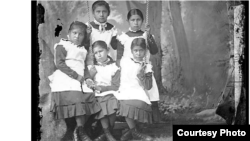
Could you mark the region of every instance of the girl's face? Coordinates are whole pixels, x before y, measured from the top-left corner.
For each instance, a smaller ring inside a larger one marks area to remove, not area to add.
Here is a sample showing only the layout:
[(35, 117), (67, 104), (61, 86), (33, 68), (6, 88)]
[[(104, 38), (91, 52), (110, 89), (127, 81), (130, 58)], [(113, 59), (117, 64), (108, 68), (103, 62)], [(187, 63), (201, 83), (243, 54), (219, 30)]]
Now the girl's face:
[(96, 61), (102, 63), (106, 61), (108, 57), (108, 50), (101, 47), (101, 46), (98, 46), (94, 47), (93, 51)]
[(140, 46), (134, 46), (132, 49), (133, 58), (138, 61), (142, 61), (145, 56), (146, 50), (144, 49)]
[(132, 15), (129, 20), (128, 23), (129, 21), (130, 28), (134, 31), (140, 30), (143, 22), (141, 17), (138, 15)]
[(97, 6), (93, 12), (93, 17), (94, 15), (95, 20), (101, 23), (105, 23), (107, 21), (108, 13), (109, 15), (108, 10), (105, 6)]
[(78, 27), (74, 27), (69, 33), (69, 40), (76, 45), (81, 45), (82, 42), (84, 38), (84, 30), (82, 28)]

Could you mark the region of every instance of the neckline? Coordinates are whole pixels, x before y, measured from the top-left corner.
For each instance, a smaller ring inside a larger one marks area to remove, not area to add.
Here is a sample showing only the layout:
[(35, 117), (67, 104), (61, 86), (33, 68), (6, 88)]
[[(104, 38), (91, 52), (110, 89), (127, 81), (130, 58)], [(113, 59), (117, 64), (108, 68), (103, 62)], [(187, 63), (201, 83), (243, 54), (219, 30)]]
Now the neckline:
[(136, 31), (132, 30), (130, 26), (129, 29), (129, 31), (135, 33), (141, 31), (141, 29), (140, 29)]
[(103, 61), (103, 63), (97, 62), (97, 65), (103, 66), (107, 65), (110, 61), (110, 58), (108, 56), (107, 59), (104, 63)]
[(107, 22), (101, 23), (97, 21), (94, 19), (94, 23), (97, 25), (107, 25)]

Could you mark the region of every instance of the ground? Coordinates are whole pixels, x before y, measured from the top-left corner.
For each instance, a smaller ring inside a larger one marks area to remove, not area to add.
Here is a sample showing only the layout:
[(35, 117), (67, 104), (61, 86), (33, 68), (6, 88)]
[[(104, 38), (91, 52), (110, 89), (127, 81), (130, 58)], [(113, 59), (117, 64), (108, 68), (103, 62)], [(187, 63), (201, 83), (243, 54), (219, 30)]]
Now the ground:
[[(172, 125), (180, 125), (184, 124), (193, 125), (211, 125), (226, 124), (226, 122), (221, 118), (217, 115), (215, 113), (215, 109), (208, 109), (195, 114), (191, 114), (179, 115), (175, 114), (171, 115), (170, 114), (168, 118), (163, 119), (162, 123), (154, 124), (139, 124), (138, 126), (140, 131), (155, 138), (155, 141), (172, 141)], [(48, 107), (44, 105), (42, 112), (43, 117), (41, 121), (41, 130), (42, 132), (41, 137), (41, 141), (60, 141), (60, 139), (64, 134), (66, 131), (66, 126), (64, 121), (56, 121), (52, 120), (52, 121), (49, 120)], [(122, 133), (127, 127), (126, 123), (122, 122), (116, 122), (115, 128), (114, 135), (118, 140), (121, 135)]]

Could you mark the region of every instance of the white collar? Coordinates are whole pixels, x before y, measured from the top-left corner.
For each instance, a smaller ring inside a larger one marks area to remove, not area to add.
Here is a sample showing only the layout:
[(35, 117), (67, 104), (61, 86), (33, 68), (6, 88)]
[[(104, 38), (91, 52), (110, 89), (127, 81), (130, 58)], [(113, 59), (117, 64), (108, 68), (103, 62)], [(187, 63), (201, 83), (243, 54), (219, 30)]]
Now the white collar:
[(104, 32), (106, 27), (107, 27), (107, 22), (103, 23), (101, 23), (97, 21), (94, 19), (94, 23), (98, 25), (99, 25), (99, 31)]
[(133, 58), (131, 58), (132, 61), (139, 64), (144, 65), (145, 63), (145, 61), (144, 60), (140, 61), (138, 61)]
[(102, 62), (97, 62), (98, 65), (102, 66), (106, 66), (108, 63), (109, 61), (110, 63), (110, 59), (108, 57), (106, 61), (101, 63)]
[(134, 32), (140, 31), (142, 29), (140, 29), (136, 31), (132, 30), (130, 26), (129, 29), (129, 31)]

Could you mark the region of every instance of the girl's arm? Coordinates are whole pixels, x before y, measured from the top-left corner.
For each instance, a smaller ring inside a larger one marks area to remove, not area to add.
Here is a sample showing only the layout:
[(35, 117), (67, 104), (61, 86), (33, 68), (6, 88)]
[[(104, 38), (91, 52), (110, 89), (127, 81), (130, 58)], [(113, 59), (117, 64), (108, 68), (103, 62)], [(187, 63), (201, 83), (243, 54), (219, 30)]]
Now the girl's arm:
[(156, 43), (152, 35), (150, 33), (148, 37), (147, 36), (149, 50), (152, 55), (156, 55), (154, 54), (158, 53), (158, 48)]
[(98, 86), (101, 88), (101, 92), (110, 91), (110, 90), (117, 91), (119, 89), (120, 83), (120, 70), (117, 70), (115, 74), (112, 78), (111, 86)]
[(113, 36), (111, 40), (111, 44), (110, 42), (111, 47), (115, 50), (117, 49), (117, 43), (120, 41), (117, 40), (117, 36)]
[(143, 67), (142, 67), (138, 74), (137, 75), (137, 76), (140, 81), (140, 83), (144, 89), (149, 90), (152, 88), (152, 71), (148, 71), (151, 69), (147, 68), (150, 66), (145, 66)]
[(56, 54), (55, 52), (55, 63), (56, 67), (64, 73), (68, 75), (70, 77), (79, 81), (80, 81), (84, 78), (82, 76), (77, 74), (76, 72), (66, 65), (65, 61), (66, 59), (65, 60), (67, 53), (67, 52), (63, 46), (62, 45), (58, 45), (55, 50)]
[(150, 90), (152, 87), (152, 72), (149, 72), (145, 74), (145, 79), (143, 83), (144, 83), (144, 85), (145, 89)]
[(84, 80), (88, 79), (92, 79), (92, 77), (90, 73), (88, 67), (87, 69), (87, 64), (85, 62), (84, 75)]

